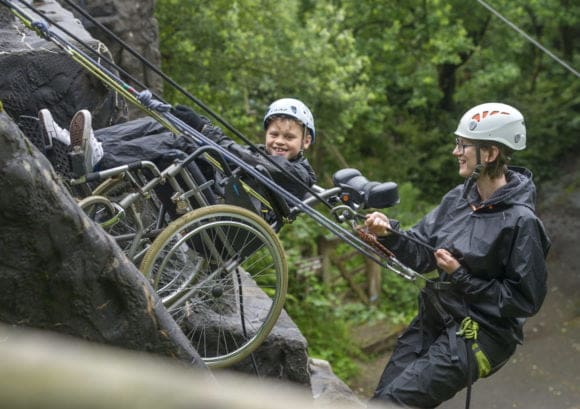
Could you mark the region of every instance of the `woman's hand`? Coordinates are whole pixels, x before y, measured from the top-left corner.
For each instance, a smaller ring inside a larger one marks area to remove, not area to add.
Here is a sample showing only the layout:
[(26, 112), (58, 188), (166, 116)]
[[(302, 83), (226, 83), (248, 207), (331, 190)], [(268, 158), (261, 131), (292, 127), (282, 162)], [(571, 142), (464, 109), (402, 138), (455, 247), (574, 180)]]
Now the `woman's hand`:
[(374, 212), (366, 216), (365, 225), (371, 233), (375, 234), (378, 236), (385, 236), (389, 234), (388, 230), (392, 228), (391, 227), (389, 220), (387, 216), (379, 212)]
[(459, 261), (448, 251), (444, 249), (437, 249), (434, 254), (438, 267), (450, 275), (454, 273), (460, 266)]

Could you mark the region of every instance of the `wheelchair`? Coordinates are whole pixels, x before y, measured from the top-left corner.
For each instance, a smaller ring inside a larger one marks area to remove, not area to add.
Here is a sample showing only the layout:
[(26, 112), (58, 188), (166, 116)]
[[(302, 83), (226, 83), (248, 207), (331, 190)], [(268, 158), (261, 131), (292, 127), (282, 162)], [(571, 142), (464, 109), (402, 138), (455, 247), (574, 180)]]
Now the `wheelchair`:
[[(148, 280), (164, 305), (207, 365), (214, 368), (228, 367), (242, 361), (262, 343), (271, 331), (283, 309), (288, 283), (288, 268), (284, 250), (277, 233), (285, 224), (290, 223), (301, 213), (298, 209), (289, 207), (285, 200), (275, 193), (267, 190), (258, 192), (243, 180), (243, 172), (230, 169), (228, 163), (209, 147), (205, 146), (161, 169), (151, 161), (141, 161), (80, 176), (70, 172), (63, 163), (76, 160), (72, 154), (48, 150), (38, 140), (38, 130), (33, 117), (20, 119), (19, 126), (36, 145), (41, 147), (84, 212), (114, 238), (126, 255), (140, 270)], [(304, 199), (304, 204), (314, 206), (322, 199), (334, 204), (333, 213), (339, 223), (352, 218), (363, 207), (384, 208), (398, 203), (397, 185), (393, 183), (369, 182), (357, 169), (342, 169), (333, 176), (334, 187), (326, 189), (314, 185), (312, 195)]]

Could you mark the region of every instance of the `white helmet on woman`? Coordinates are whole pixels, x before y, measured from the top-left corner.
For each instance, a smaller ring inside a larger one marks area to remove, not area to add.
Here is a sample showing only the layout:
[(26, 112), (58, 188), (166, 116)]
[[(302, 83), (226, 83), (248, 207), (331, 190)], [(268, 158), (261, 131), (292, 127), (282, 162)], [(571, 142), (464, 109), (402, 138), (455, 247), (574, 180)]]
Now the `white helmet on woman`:
[(508, 105), (501, 103), (485, 103), (476, 106), (467, 111), (460, 120), (455, 135), (472, 140), (492, 141), (501, 143), (516, 151), (525, 149), (526, 145), (526, 130), (523, 115), (516, 109)]
[(315, 135), (315, 129), (313, 115), (307, 106), (302, 102), (296, 99), (290, 98), (283, 98), (273, 102), (269, 107), (264, 117), (264, 127), (266, 130), (270, 117), (277, 115), (285, 115), (296, 119), (303, 123), (309, 131), (312, 139), (311, 143), (314, 143)]

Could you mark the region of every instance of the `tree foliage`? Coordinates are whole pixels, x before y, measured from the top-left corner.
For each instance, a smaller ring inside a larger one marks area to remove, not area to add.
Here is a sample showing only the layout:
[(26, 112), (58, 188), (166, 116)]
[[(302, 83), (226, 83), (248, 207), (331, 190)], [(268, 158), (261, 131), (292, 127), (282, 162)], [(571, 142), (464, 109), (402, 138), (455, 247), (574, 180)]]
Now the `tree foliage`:
[[(294, 96), (306, 102), (314, 112), (319, 138), (309, 154), (324, 184), (329, 182), (331, 173), (345, 166), (359, 167), (372, 179), (414, 183), (424, 194), (424, 199), (433, 201), (458, 181), (451, 155), (453, 132), (461, 114), (473, 105), (487, 101), (501, 101), (518, 107), (527, 119), (530, 147), (516, 159), (516, 163), (530, 166), (542, 179), (550, 175), (552, 163), (568, 151), (577, 152), (578, 148), (578, 78), (555, 61), (476, 1), (402, 0), (379, 2), (368, 0), (283, 1), (251, 0), (201, 2), (196, 0), (158, 0), (157, 11), (161, 34), (162, 68), (190, 92), (252, 140), (260, 140), (263, 114), (269, 102), (282, 96)], [(570, 0), (538, 0), (523, 2), (496, 0), (489, 5), (572, 66), (578, 66), (578, 26), (580, 6)], [(173, 102), (190, 102), (168, 86), (165, 95)]]

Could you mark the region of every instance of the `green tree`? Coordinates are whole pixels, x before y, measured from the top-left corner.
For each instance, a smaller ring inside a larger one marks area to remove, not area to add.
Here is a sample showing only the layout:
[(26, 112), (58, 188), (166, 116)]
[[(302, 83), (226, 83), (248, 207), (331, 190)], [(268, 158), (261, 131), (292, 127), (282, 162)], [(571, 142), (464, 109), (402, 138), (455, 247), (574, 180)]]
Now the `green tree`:
[[(364, 71), (367, 59), (358, 55), (354, 39), (349, 31), (344, 29), (340, 10), (323, 3), (307, 13), (301, 10), (299, 1), (274, 2), (253, 0), (212, 2), (161, 0), (157, 2), (157, 15), (161, 29), (161, 45), (163, 69), (168, 72), (196, 96), (228, 120), (245, 135), (249, 135), (257, 141), (262, 128), (261, 120), (268, 103), (280, 97), (290, 96), (300, 98), (313, 110), (318, 130), (316, 148), (312, 154), (315, 165), (324, 175), (325, 166), (330, 170), (333, 164), (323, 161), (326, 156), (325, 147), (344, 140), (357, 115), (367, 109)], [(165, 92), (169, 100), (182, 103), (187, 101), (170, 88)]]

